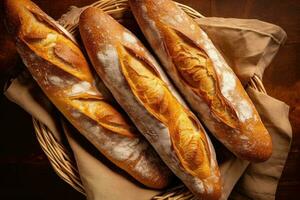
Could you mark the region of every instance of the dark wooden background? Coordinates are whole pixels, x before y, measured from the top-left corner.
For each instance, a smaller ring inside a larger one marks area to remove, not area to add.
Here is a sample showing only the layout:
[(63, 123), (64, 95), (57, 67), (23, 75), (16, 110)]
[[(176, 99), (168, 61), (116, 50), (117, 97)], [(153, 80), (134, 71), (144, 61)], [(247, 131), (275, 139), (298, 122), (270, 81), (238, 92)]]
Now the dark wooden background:
[[(285, 168), (276, 195), (278, 200), (294, 200), (299, 199), (298, 194), (300, 187), (300, 73), (300, 0), (254, 0), (179, 0), (182, 2), (196, 9), (206, 16), (230, 17), (243, 18), (254, 18), (280, 25), (287, 33), (288, 39), (286, 43), (279, 52), (275, 59), (265, 73), (263, 80), (269, 94), (285, 102), (290, 105), (290, 118), (293, 129), (293, 142)], [(0, 133), (1, 137), (0, 142), (0, 199), (10, 200), (19, 199), (43, 200), (58, 199), (65, 199), (80, 200), (85, 198), (75, 191), (55, 175), (43, 153), (42, 153), (33, 133), (31, 117), (16, 105), (8, 101), (4, 96), (0, 94), (0, 123), (1, 129)], [(1, 21), (0, 26), (0, 86), (4, 82), (9, 67), (15, 66), (19, 59), (15, 53), (13, 45), (4, 31), (3, 23)], [(67, 11), (70, 5), (83, 6), (95, 0), (35, 0), (35, 2), (54, 18), (58, 18), (63, 13)], [(0, 16), (3, 20), (3, 9), (1, 4)]]

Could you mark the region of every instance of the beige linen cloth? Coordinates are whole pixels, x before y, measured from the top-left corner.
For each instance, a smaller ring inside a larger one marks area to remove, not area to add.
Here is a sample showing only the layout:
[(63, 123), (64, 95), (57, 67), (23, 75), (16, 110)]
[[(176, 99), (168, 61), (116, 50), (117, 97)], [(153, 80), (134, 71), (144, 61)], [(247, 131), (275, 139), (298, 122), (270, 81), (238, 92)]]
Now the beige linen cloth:
[[(148, 200), (152, 197), (162, 192), (145, 188), (127, 176), (104, 158), (75, 131), (71, 129), (66, 125), (63, 131), (60, 121), (60, 116), (55, 108), (51, 105), (37, 86), (24, 72), (18, 78), (14, 79), (6, 91), (5, 96), (22, 107), (34, 117), (44, 123), (53, 133), (59, 142), (63, 142), (66, 134), (67, 140), (73, 152), (75, 158), (82, 182), (89, 200)], [(261, 163), (251, 163), (237, 159), (231, 154), (225, 153), (224, 147), (216, 149), (223, 181), (223, 194), (222, 199), (241, 199), (270, 200), (275, 199), (275, 193), (289, 150), (292, 134), (291, 127), (288, 118), (289, 107), (284, 103), (265, 94), (259, 92), (251, 88), (247, 88), (247, 92), (255, 105), (264, 123), (272, 137), (273, 143), (273, 152), (272, 156), (268, 161)], [(262, 78), (264, 70), (269, 64), (286, 38), (285, 32), (280, 28), (274, 25), (256, 20), (229, 19), (217, 18), (202, 18), (197, 21), (202, 28), (206, 31), (217, 47), (222, 52), (226, 59), (243, 83), (245, 85), (254, 74)]]

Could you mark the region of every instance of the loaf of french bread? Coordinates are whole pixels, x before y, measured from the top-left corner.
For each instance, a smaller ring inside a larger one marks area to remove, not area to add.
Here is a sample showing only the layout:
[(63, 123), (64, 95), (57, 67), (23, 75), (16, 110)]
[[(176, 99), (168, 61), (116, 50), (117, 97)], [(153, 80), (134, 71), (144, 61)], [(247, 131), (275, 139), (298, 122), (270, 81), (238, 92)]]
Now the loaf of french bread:
[(145, 185), (152, 188), (163, 188), (168, 184), (172, 176), (170, 171), (161, 160), (154, 150), (131, 123), (128, 117), (101, 92), (95, 87), (95, 80), (91, 72), (87, 62), (83, 54), (73, 38), (61, 27), (52, 19), (39, 9), (35, 4), (28, 0), (6, 0), (6, 7), (7, 23), (11, 32), (16, 39), (17, 50), (21, 56), (23, 61), (31, 73), (33, 77), (47, 96), (53, 103), (63, 114), (80, 132), (84, 136), (105, 156), (115, 164), (127, 172), (133, 177)]
[(232, 70), (227, 64), (222, 56), (215, 47), (205, 32), (201, 29), (197, 23), (182, 10), (172, 0), (129, 0), (131, 9), (142, 31), (163, 65), (167, 73), (172, 79), (189, 104), (213, 134), (220, 141), (239, 158), (251, 161), (265, 161), (271, 156), (272, 150), (272, 140), (253, 104), (244, 89), (242, 85)]
[(191, 111), (186, 107), (183, 101), (172, 87), (158, 64), (142, 44), (130, 31), (126, 29), (111, 17), (99, 9), (93, 8), (88, 8), (81, 14), (79, 24), (80, 33), (87, 52), (94, 67), (105, 84), (119, 103), (128, 114), (141, 132), (145, 136), (168, 166), (196, 196), (202, 199), (219, 199), (221, 192), (220, 176), (213, 147), (201, 124)]

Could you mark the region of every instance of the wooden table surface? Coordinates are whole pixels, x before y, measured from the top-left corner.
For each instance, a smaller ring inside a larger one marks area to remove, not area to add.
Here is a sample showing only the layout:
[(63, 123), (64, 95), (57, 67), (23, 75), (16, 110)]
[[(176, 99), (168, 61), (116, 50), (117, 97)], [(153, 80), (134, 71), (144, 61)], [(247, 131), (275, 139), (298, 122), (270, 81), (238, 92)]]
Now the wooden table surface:
[[(276, 195), (277, 199), (287, 200), (299, 199), (297, 192), (300, 188), (300, 174), (298, 170), (300, 167), (300, 52), (300, 1), (298, 0), (237, 0), (178, 0), (194, 8), (206, 16), (245, 18), (253, 18), (273, 23), (280, 26), (287, 32), (288, 38), (287, 42), (281, 49), (275, 59), (267, 69), (265, 73), (263, 82), (266, 87), (268, 94), (285, 102), (290, 106), (290, 118), (293, 130), (293, 142), (286, 165)], [(22, 148), (25, 148), (27, 153), (34, 152), (39, 152), (37, 144), (32, 133), (30, 117), (21, 110), (1, 96), (0, 99), (0, 121), (2, 129), (5, 133), (11, 131), (10, 135), (4, 134), (4, 139), (0, 139), (0, 177), (5, 175), (7, 171), (6, 167), (15, 161), (20, 163), (20, 155), (26, 156)], [(57, 1), (49, 0), (34, 0), (40, 7), (47, 11), (52, 17), (57, 18), (68, 9), (69, 5), (83, 6), (95, 0), (61, 0)], [(1, 22), (0, 27), (0, 44), (2, 51), (0, 49), (0, 73), (4, 74), (6, 67), (14, 65), (16, 62), (13, 45), (9, 41), (7, 36), (3, 32), (3, 25)], [(83, 199), (82, 195), (77, 195), (67, 185), (61, 184), (65, 195), (63, 199)], [(44, 184), (50, 187), (56, 184), (50, 181), (59, 182), (53, 173), (49, 172), (49, 165), (43, 166), (42, 169), (48, 173), (39, 172), (44, 176), (49, 178), (50, 182)], [(36, 183), (45, 179), (37, 177), (35, 171), (29, 171), (33, 177), (32, 181)], [(17, 118), (22, 121), (12, 128), (11, 123), (9, 123)], [(0, 186), (7, 186), (5, 182), (0, 178)], [(48, 196), (50, 200), (56, 197), (53, 193)], [(15, 140), (15, 135), (19, 138), (23, 138), (22, 142)], [(13, 194), (19, 190), (10, 188)], [(35, 191), (29, 189), (26, 194)], [(48, 198), (41, 194), (44, 200)], [(23, 141), (30, 142), (24, 145)], [(7, 115), (8, 112), (14, 115)], [(14, 148), (21, 148), (20, 151)], [(22, 133), (22, 137), (17, 135)], [(41, 160), (45, 159), (42, 156)], [(26, 118), (28, 120), (21, 120)], [(41, 169), (39, 165), (38, 169)], [(9, 172), (6, 178), (8, 178)], [(46, 189), (42, 191), (46, 192)]]

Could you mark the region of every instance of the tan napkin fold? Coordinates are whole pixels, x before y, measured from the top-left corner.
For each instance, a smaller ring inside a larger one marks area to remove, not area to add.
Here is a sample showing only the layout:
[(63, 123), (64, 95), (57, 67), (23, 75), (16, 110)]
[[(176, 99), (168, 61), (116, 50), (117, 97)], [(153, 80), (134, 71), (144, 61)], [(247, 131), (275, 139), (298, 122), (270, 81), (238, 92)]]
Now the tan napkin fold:
[[(291, 131), (288, 119), (288, 106), (285, 104), (267, 95), (257, 92), (252, 89), (248, 89), (249, 94), (260, 114), (273, 139), (274, 152), (270, 160), (264, 163), (258, 164), (249, 164), (249, 162), (237, 159), (232, 155), (222, 161), (220, 167), (223, 180), (223, 199), (227, 199), (234, 187), (234, 191), (230, 197), (231, 199), (274, 199), (277, 185), (285, 162), (288, 154), (291, 137)], [(213, 41), (226, 57), (227, 61), (231, 64), (236, 72), (245, 84), (252, 75), (256, 74), (262, 76), (265, 69), (275, 55), (286, 36), (284, 32), (276, 26), (267, 23), (263, 29), (262, 22), (255, 20), (245, 20), (214, 18), (198, 19), (199, 24), (209, 35)], [(77, 133), (71, 132), (66, 134), (67, 138), (75, 156), (81, 178), (89, 200), (133, 199), (132, 200), (149, 199), (160, 192), (146, 189), (137, 184), (133, 181), (126, 178), (97, 156), (89, 151), (76, 136)], [(30, 81), (22, 81), (23, 75), (13, 81), (5, 94), (9, 99), (19, 105), (36, 118), (45, 124), (55, 135), (59, 141), (62, 141), (61, 136), (62, 132), (58, 121), (60, 117), (57, 112), (37, 87), (37, 86)], [(217, 157), (221, 156), (221, 152), (217, 152)]]
[(240, 200), (248, 199), (263, 200), (270, 200), (275, 199), (275, 195), (279, 179), (283, 170), (285, 162), (287, 158), (291, 142), (292, 135), (292, 131), (288, 116), (289, 110), (289, 106), (284, 103), (269, 96), (256, 91), (252, 89), (248, 89), (247, 92), (254, 103), (262, 119), (262, 120), (272, 137), (273, 145), (273, 150), (272, 157), (264, 163), (250, 164), (236, 186), (229, 199)]
[(9, 100), (17, 104), (30, 114), (35, 118), (46, 125), (51, 131), (56, 139), (60, 142), (62, 141), (61, 136), (61, 130), (60, 124), (55, 117), (55, 110), (52, 104), (48, 99), (42, 92), (27, 70), (26, 70), (12, 81), (9, 87), (4, 94)]

